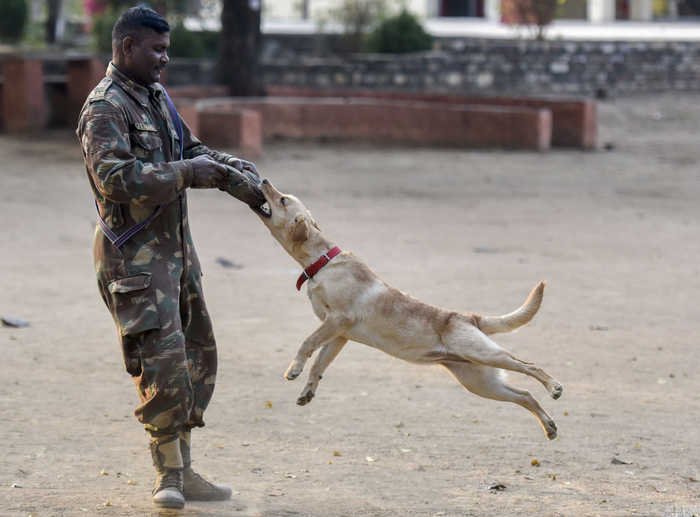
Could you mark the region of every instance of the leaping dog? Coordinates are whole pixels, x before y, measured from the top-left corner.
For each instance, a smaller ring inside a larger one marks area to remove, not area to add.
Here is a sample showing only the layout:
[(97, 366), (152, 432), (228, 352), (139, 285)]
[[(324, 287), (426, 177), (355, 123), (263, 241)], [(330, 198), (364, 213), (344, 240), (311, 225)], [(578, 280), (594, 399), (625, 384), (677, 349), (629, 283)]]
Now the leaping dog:
[(297, 288), (308, 281), (308, 295), (315, 313), (322, 323), (303, 343), (284, 375), (288, 381), (300, 376), (306, 362), (316, 350), (320, 349), (297, 403), (304, 406), (313, 399), (323, 373), (349, 340), (365, 344), (398, 358), (417, 364), (437, 364), (444, 367), (469, 391), (485, 398), (516, 403), (532, 412), (540, 422), (548, 439), (555, 439), (558, 427), (530, 392), (507, 385), (503, 369), (528, 375), (541, 382), (555, 400), (561, 396), (563, 388), (554, 378), (532, 363), (522, 361), (490, 339), (491, 334), (510, 331), (529, 322), (540, 308), (545, 284), (541, 282), (532, 291), (523, 305), (512, 313), (496, 317), (450, 311), (425, 304), (386, 284), (366, 265), (350, 252), (342, 251), (323, 235), (308, 209), (294, 196), (281, 193), (266, 179), (261, 186), (266, 202), (263, 206), (254, 209), (277, 241), (305, 269), (297, 283)]

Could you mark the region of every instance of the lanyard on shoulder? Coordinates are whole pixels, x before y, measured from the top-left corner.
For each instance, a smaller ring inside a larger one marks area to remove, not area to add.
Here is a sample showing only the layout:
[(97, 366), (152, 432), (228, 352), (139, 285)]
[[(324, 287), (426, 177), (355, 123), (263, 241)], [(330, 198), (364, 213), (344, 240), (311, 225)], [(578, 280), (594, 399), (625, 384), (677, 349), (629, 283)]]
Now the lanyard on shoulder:
[[(153, 213), (144, 220), (128, 229), (120, 235), (117, 235), (108, 225), (101, 215), (97, 201), (94, 202), (97, 210), (98, 219), (98, 223), (102, 231), (107, 238), (115, 247), (119, 248), (138, 232), (149, 224), (158, 214), (160, 210), (160, 206), (156, 207)], [(183, 150), (184, 145), (183, 138), (183, 132), (181, 119), (173, 102), (164, 87), (163, 91), (171, 118), (176, 128), (180, 142), (180, 148), (179, 159), (182, 160), (184, 155)]]
[(164, 87), (163, 92), (165, 96), (166, 103), (167, 103), (171, 118), (176, 127), (177, 132), (180, 140), (180, 154), (179, 159), (182, 160), (183, 158), (183, 149), (184, 145), (183, 138), (183, 132), (181, 119), (173, 102)]

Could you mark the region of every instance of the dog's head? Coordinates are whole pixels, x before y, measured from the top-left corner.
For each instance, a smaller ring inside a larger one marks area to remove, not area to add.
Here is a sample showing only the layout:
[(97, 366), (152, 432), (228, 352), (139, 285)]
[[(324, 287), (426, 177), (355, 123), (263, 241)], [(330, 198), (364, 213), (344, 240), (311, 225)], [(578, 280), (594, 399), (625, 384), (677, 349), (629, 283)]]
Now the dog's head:
[(262, 181), (261, 189), (266, 201), (262, 206), (253, 209), (277, 240), (292, 256), (296, 256), (296, 251), (316, 233), (321, 231), (307, 208), (294, 196), (280, 192), (266, 179)]

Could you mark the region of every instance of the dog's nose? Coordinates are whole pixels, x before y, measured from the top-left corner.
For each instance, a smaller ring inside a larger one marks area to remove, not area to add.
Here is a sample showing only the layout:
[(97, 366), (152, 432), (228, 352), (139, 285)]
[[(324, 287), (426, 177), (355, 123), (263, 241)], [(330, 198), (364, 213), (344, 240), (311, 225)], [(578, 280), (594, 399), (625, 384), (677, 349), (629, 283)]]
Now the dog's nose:
[(268, 178), (266, 178), (262, 180), (263, 185), (264, 184), (268, 184), (270, 182), (266, 179)]

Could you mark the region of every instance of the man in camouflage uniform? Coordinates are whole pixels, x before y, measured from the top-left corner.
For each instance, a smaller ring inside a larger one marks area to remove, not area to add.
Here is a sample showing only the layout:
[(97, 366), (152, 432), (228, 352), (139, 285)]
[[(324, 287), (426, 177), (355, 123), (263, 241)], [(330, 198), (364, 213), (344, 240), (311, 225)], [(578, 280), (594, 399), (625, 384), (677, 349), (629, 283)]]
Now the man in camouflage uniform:
[(148, 433), (157, 477), (152, 495), (155, 505), (180, 509), (187, 500), (218, 500), (230, 498), (231, 489), (209, 483), (192, 471), (190, 455), (190, 430), (204, 425), (203, 414), (213, 393), (217, 366), (216, 345), (201, 286), (201, 271), (188, 226), (186, 188), (221, 188), (254, 207), (264, 203), (254, 165), (227, 154), (208, 149), (192, 135), (186, 124), (180, 120), (163, 87), (158, 83), (160, 72), (168, 62), (169, 26), (163, 18), (149, 8), (137, 7), (124, 12), (113, 28), (113, 59), (104, 78), (88, 97), (81, 113), (77, 130), (100, 220), (94, 239), (94, 258), (99, 290), (117, 325), (127, 372), (133, 376), (141, 402), (134, 412)]

